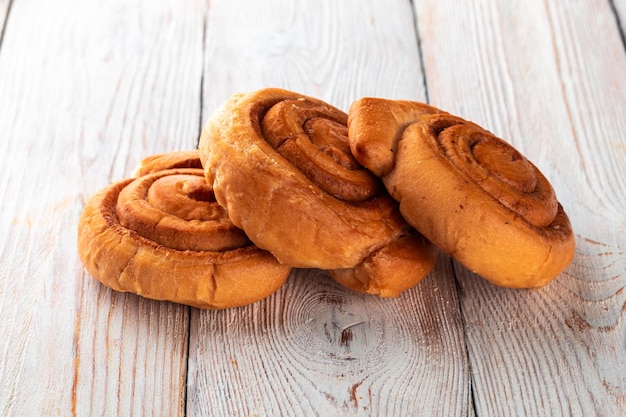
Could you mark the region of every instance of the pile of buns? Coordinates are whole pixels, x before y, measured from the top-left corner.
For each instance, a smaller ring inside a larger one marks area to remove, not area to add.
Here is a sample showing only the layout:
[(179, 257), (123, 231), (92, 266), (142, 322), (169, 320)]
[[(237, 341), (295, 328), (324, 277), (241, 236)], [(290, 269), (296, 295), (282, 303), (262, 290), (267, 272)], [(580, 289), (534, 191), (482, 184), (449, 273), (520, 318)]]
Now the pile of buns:
[(574, 258), (575, 241), (570, 222), (547, 179), (518, 151), (480, 126), (423, 103), (365, 97), (351, 104), (348, 114), (320, 100), (282, 89), (264, 89), (244, 94), (235, 94), (212, 114), (201, 135), (199, 149), (152, 156), (143, 160), (133, 177), (105, 187), (88, 201), (80, 218), (78, 234), (79, 256), (91, 275), (114, 290), (135, 293), (151, 299), (172, 301), (201, 308), (220, 309), (249, 304), (267, 297), (282, 286), (293, 268), (317, 268), (327, 270), (338, 283), (352, 290), (392, 298), (415, 286), (432, 271), (441, 250), (495, 285), (513, 288), (541, 287), (560, 274)]

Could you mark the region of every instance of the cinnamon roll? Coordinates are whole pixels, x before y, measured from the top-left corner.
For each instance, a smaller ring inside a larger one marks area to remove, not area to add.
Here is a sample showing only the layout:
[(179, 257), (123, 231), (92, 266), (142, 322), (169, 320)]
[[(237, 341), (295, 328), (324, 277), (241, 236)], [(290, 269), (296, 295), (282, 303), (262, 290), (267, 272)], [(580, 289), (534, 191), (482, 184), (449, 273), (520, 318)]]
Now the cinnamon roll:
[(110, 184), (88, 200), (79, 222), (78, 244), (80, 259), (92, 276), (114, 290), (134, 293), (150, 299), (171, 301), (204, 309), (219, 309), (249, 304), (268, 296), (282, 286), (292, 268), (281, 264), (269, 253), (253, 245), (242, 230), (235, 227), (229, 219), (224, 209), (215, 202), (213, 191), (205, 181), (197, 151), (173, 153), (146, 158), (136, 172), (137, 177)]
[(538, 287), (544, 285), (561, 273), (574, 257), (575, 239), (568, 217), (559, 203), (551, 184), (530, 161), (508, 143), (477, 125), (422, 103), (367, 98), (354, 102), (349, 111), (349, 135), (351, 150), (357, 160), (382, 178), (387, 190), (400, 204), (400, 210), (405, 219), (432, 242), (468, 268), (496, 285), (517, 288)]
[(340, 283), (355, 290), (387, 296), (395, 296), (416, 284), (430, 272), (436, 260), (435, 250), (430, 243), (411, 228), (400, 215), (397, 204), (384, 189), (380, 180), (355, 160), (350, 151), (347, 135), (347, 114), (320, 100), (293, 92), (279, 89), (262, 89), (251, 93), (234, 95), (211, 116), (202, 133), (199, 147), (207, 181), (214, 189), (216, 200), (226, 208), (233, 223), (242, 229), (257, 246), (269, 251), (282, 263), (295, 267), (327, 269)]

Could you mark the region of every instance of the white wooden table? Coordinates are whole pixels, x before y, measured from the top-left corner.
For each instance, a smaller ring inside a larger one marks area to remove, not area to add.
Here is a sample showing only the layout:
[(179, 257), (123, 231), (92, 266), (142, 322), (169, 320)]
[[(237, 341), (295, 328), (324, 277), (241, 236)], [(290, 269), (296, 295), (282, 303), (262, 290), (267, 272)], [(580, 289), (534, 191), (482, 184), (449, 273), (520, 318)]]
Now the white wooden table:
[[(387, 0), (210, 0), (0, 0), (0, 416), (176, 416), (626, 416), (626, 0), (527, 0), (523, 1)], [(442, 254), (434, 272), (415, 288), (391, 301), (357, 294), (341, 288), (321, 270), (295, 270), (284, 287), (269, 298), (247, 307), (221, 311), (206, 311), (112, 292), (91, 278), (77, 258), (76, 225), (86, 198), (109, 183), (127, 177), (140, 159), (153, 153), (196, 148), (201, 127), (213, 110), (233, 93), (272, 85), (321, 98), (345, 110), (356, 98), (374, 96), (426, 101), (478, 123), (507, 140), (534, 162), (552, 182), (577, 234), (577, 251), (573, 263), (549, 286), (536, 290), (510, 290), (494, 287)]]

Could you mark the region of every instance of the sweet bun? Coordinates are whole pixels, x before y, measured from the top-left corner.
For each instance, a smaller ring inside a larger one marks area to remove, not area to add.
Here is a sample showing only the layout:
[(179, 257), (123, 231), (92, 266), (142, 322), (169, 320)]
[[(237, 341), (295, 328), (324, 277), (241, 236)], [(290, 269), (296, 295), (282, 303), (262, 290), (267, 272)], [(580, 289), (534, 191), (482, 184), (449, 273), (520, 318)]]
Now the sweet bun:
[(559, 203), (551, 184), (531, 162), (509, 144), (477, 125), (421, 103), (365, 98), (353, 103), (349, 111), (349, 136), (352, 153), (359, 162), (381, 177), (388, 191), (400, 204), (400, 210), (406, 220), (432, 242), (465, 266), (496, 285), (515, 288), (540, 287), (556, 277), (574, 258), (575, 240), (568, 217)]
[(295, 267), (327, 269), (341, 283), (355, 290), (387, 296), (394, 296), (416, 284), (427, 275), (436, 262), (435, 250), (430, 243), (414, 231), (399, 213), (397, 204), (384, 189), (380, 180), (356, 161), (350, 152), (347, 136), (347, 114), (317, 99), (282, 89), (264, 89), (245, 94), (236, 94), (212, 114), (202, 133), (199, 147), (207, 181), (214, 189), (216, 200), (227, 209), (230, 218), (257, 246), (269, 251), (282, 263)]
[(114, 290), (134, 293), (150, 299), (171, 301), (205, 309), (218, 309), (246, 305), (266, 297), (280, 288), (287, 278), (291, 268), (281, 264), (269, 253), (253, 245), (242, 231), (231, 223), (224, 209), (215, 202), (212, 189), (205, 181), (197, 151), (167, 154), (147, 158), (136, 171), (137, 177), (110, 184), (88, 200), (80, 218), (78, 232), (78, 246), (80, 259), (92, 276)]

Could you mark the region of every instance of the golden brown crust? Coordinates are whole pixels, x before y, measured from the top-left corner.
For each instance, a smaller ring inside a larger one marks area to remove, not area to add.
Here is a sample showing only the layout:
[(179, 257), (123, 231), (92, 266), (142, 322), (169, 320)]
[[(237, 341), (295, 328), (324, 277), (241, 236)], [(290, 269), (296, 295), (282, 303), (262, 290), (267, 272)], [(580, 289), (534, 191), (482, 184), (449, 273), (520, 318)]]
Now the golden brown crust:
[(413, 122), (418, 115), (427, 114), (446, 113), (436, 108), (422, 103), (403, 100), (390, 100), (379, 98), (364, 97), (354, 102), (350, 105), (348, 125), (349, 129), (349, 136), (359, 137), (357, 141), (350, 140), (351, 152), (359, 162), (379, 177), (385, 177), (393, 168), (393, 156), (396, 152), (397, 143), (404, 128)]
[(330, 275), (338, 282), (344, 286), (358, 292), (378, 295), (385, 298), (397, 297), (404, 291), (413, 287), (429, 274), (436, 262), (437, 249), (421, 235), (416, 233), (405, 235), (369, 255), (363, 262), (353, 268), (329, 270)]
[[(266, 297), (282, 286), (292, 268), (280, 264), (271, 254), (252, 245), (243, 232), (230, 222), (224, 210), (214, 201), (212, 191), (204, 179), (203, 170), (196, 168), (162, 169), (171, 166), (172, 156), (180, 164), (185, 155), (169, 155), (155, 165), (153, 159), (148, 159), (141, 167), (151, 166), (149, 174), (111, 184), (89, 199), (80, 218), (78, 241), (80, 258), (91, 275), (114, 290), (135, 293), (151, 299), (172, 301), (200, 308), (217, 309), (246, 305)], [(196, 167), (199, 160), (196, 152)]]
[(198, 150), (189, 150), (187, 151), (180, 151), (163, 153), (151, 155), (143, 159), (133, 173), (132, 177), (140, 177), (155, 172), (161, 171), (165, 169), (184, 168), (196, 168), (201, 169), (203, 168), (200, 160)]
[[(395, 113), (404, 113), (403, 123), (397, 123), (397, 114), (388, 120), (394, 101), (386, 101), (380, 114), (369, 108), (367, 115), (359, 114), (360, 105), (356, 104), (351, 108), (349, 131), (352, 149), (361, 149), (381, 143), (394, 152), (363, 154), (356, 153), (357, 159), (371, 170), (382, 174), (385, 185), (393, 197), (400, 202), (400, 209), (407, 221), (443, 250), (494, 284), (507, 287), (524, 288), (543, 286), (558, 275), (571, 261), (574, 255), (575, 241), (569, 220), (557, 200), (551, 185), (533, 164), (507, 143), (475, 124), (442, 112), (423, 113), (424, 105), (416, 102), (414, 110), (405, 102), (395, 109)], [(395, 127), (386, 131), (384, 137), (366, 127), (370, 117), (378, 119), (377, 123)]]
[[(326, 269), (351, 269), (364, 261), (373, 253), (410, 233), (411, 229), (399, 213), (397, 203), (385, 192), (379, 179), (355, 161), (349, 149), (347, 138), (347, 115), (322, 101), (293, 92), (277, 89), (265, 89), (245, 94), (236, 94), (213, 114), (202, 132), (199, 148), (207, 180), (214, 188), (217, 201), (225, 207), (234, 224), (243, 229), (256, 245), (269, 251), (283, 263), (296, 267), (312, 267)], [(428, 272), (434, 263), (434, 256), (427, 263)], [(414, 286), (427, 272), (412, 282)], [(404, 262), (399, 255), (397, 263)]]

